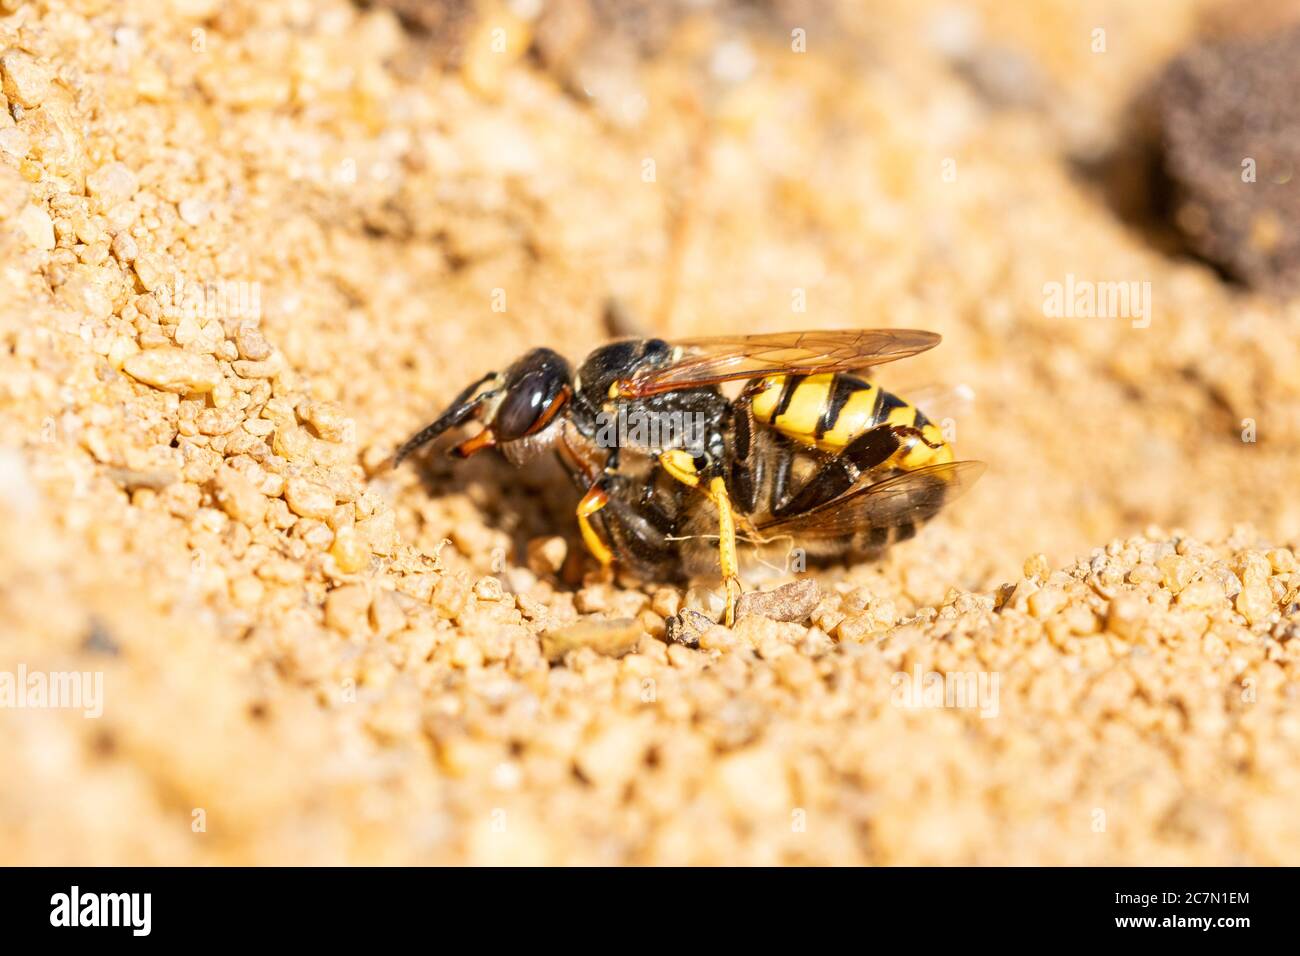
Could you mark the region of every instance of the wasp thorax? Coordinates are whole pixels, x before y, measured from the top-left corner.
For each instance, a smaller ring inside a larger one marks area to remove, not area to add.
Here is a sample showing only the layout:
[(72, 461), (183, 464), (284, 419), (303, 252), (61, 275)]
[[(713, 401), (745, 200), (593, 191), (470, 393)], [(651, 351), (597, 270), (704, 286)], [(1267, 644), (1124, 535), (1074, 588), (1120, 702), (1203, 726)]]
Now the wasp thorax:
[(672, 350), (668, 343), (660, 339), (623, 340), (600, 347), (592, 352), (580, 367), (578, 376), (583, 392), (600, 402), (609, 396), (610, 389), (616, 382), (630, 377), (643, 368), (656, 366), (666, 361)]

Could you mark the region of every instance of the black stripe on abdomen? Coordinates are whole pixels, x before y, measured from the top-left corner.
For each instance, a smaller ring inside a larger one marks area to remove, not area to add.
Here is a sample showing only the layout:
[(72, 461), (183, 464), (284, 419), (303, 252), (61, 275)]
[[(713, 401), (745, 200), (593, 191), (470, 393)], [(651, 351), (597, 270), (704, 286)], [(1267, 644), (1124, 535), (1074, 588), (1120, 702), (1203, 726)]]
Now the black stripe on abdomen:
[(878, 425), (887, 420), (891, 412), (898, 408), (906, 406), (908, 403), (882, 388), (878, 390), (876, 401), (872, 416), (872, 426)]
[(802, 375), (788, 375), (785, 379), (781, 395), (769, 421), (774, 424), (787, 410), (799, 385), (803, 382), (806, 376)]
[(814, 430), (815, 437), (819, 442), (828, 430), (833, 429), (838, 418), (849, 399), (855, 393), (866, 386), (842, 374), (834, 374), (832, 383), (825, 406)]

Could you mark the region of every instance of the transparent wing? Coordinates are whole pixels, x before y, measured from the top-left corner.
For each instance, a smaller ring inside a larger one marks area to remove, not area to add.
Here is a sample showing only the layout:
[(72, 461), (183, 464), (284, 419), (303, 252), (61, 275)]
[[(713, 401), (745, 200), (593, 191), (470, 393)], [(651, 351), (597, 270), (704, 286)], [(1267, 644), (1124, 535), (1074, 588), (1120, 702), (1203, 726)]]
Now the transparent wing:
[(927, 331), (902, 329), (814, 331), (698, 338), (675, 343), (681, 350), (680, 357), (668, 365), (647, 369), (620, 383), (619, 390), (624, 397), (639, 398), (667, 391), (782, 373), (807, 375), (821, 373), (854, 371), (911, 356), (932, 348), (940, 342), (940, 335)]
[(922, 411), (929, 420), (937, 424), (946, 419), (960, 420), (973, 412), (976, 404), (976, 394), (972, 387), (964, 384), (946, 385), (931, 384), (918, 387), (900, 387), (896, 389), (891, 386), (890, 391), (903, 398)]
[(985, 469), (984, 462), (960, 461), (933, 465), (896, 475), (850, 492), (809, 512), (762, 525), (758, 529), (764, 535), (786, 534), (815, 538), (840, 537), (875, 528), (891, 527), (928, 520), (944, 505), (969, 489)]

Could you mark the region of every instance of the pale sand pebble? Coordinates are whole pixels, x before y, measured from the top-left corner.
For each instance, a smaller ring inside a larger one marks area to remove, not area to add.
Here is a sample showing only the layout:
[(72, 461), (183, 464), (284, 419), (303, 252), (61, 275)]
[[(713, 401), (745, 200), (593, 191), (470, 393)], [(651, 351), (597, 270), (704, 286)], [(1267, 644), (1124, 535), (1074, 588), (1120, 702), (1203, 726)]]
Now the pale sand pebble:
[(324, 617), (327, 625), (344, 636), (354, 636), (367, 633), (369, 629), (369, 611), (371, 599), (366, 586), (359, 584), (351, 584), (336, 588), (329, 592), (324, 605)]
[(333, 492), (323, 485), (298, 477), (292, 477), (287, 480), (284, 493), (285, 499), (289, 506), (295, 513), (304, 517), (323, 519), (330, 517), (336, 504), (336, 498)]
[(363, 569), (369, 561), (370, 551), (361, 544), (353, 526), (350, 525), (337, 529), (330, 551), (341, 571), (348, 574), (354, 573)]
[(0, 129), (0, 152), (12, 160), (20, 160), (26, 157), (31, 147), (30, 138), (24, 131), (16, 127)]
[(17, 224), (31, 246), (36, 249), (46, 251), (53, 249), (56, 242), (53, 223), (47, 211), (39, 206), (29, 203), (18, 216)]
[(142, 351), (129, 356), (123, 363), (123, 370), (129, 375), (139, 381), (157, 388), (177, 393), (210, 392), (220, 384), (223, 378), (220, 366), (210, 355), (198, 354), (175, 348), (159, 348)]
[(270, 356), (271, 350), (259, 329), (254, 326), (242, 323), (237, 330), (235, 339), (239, 354), (244, 359), (254, 361), (261, 361)]
[(789, 583), (771, 591), (751, 591), (743, 593), (737, 602), (736, 613), (737, 620), (748, 615), (757, 615), (776, 621), (802, 621), (808, 618), (821, 600), (821, 591), (816, 581), (809, 578)]
[(255, 483), (244, 474), (230, 467), (223, 467), (219, 472), (215, 483), (217, 501), (231, 517), (253, 527), (261, 522), (266, 513), (268, 506), (267, 498), (259, 491)]
[(50, 90), (51, 80), (48, 69), (29, 53), (16, 49), (9, 49), (0, 54), (0, 76), (5, 96), (11, 101), (25, 108), (36, 108), (45, 100)]
[(569, 652), (588, 647), (602, 655), (617, 656), (628, 653), (634, 649), (640, 638), (642, 631), (640, 624), (635, 619), (621, 618), (612, 620), (582, 620), (546, 631), (541, 636), (542, 649), (545, 656), (552, 661), (559, 661)]
[(134, 173), (122, 162), (113, 162), (105, 165), (89, 175), (86, 180), (86, 188), (97, 209), (101, 211), (110, 209), (131, 198), (138, 188), (138, 182)]

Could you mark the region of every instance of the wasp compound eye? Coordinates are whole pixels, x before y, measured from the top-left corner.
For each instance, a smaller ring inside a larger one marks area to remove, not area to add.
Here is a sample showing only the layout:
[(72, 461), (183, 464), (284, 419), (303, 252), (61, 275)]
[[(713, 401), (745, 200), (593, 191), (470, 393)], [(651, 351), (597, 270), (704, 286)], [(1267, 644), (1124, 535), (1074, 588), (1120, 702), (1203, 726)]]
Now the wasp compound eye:
[(567, 361), (550, 349), (536, 349), (526, 355), (507, 370), (503, 387), (504, 394), (490, 427), (498, 443), (512, 441), (538, 432), (550, 422), (571, 393), (571, 373)]

